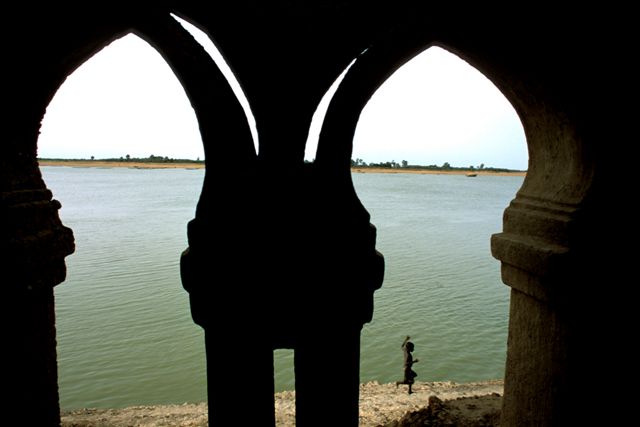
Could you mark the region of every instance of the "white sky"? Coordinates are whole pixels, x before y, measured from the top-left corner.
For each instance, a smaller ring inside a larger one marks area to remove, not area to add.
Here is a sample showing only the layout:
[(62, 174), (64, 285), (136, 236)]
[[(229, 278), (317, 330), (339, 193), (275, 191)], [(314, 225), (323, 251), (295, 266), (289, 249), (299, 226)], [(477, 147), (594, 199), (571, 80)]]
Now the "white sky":
[[(396, 71), (374, 95), (363, 111), (355, 136), (353, 158), (363, 158), (366, 162), (403, 161), (424, 165), (449, 163), (453, 166), (480, 165), (526, 170), (528, 156), (522, 126), (513, 108), (495, 86), (478, 71), (457, 57), (439, 48), (430, 48)], [(38, 156), (44, 158), (104, 158), (130, 155), (131, 157), (166, 156), (173, 158), (204, 158), (196, 117), (183, 89), (169, 67), (155, 50), (137, 36), (129, 35), (114, 42), (78, 68), (59, 89), (49, 106), (42, 124)], [(315, 142), (323, 112), (329, 100), (328, 95), (320, 105), (310, 132), (310, 142), (305, 157), (311, 161), (315, 156)], [(206, 35), (183, 22), (220, 65), (219, 55)], [(233, 88), (247, 111), (248, 104), (237, 86)]]

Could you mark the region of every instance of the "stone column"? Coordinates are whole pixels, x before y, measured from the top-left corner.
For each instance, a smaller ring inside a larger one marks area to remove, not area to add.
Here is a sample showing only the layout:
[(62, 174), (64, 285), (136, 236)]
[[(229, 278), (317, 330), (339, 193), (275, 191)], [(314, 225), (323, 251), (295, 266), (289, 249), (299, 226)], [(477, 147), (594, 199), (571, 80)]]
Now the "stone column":
[(360, 328), (343, 325), (334, 328), (318, 325), (317, 329), (311, 326), (295, 350), (296, 406), (296, 425), (300, 427), (326, 425), (357, 426), (359, 419), (359, 384)]
[[(8, 409), (3, 419), (11, 425), (57, 426), (60, 422), (58, 397), (54, 302), (53, 287), (64, 280), (66, 272), (64, 257), (74, 251), (73, 236), (71, 230), (61, 225), (57, 211), (61, 205), (51, 198), (51, 191), (44, 189), (9, 191), (1, 193), (2, 233), (3, 314), (4, 362), (5, 371), (3, 386), (5, 393), (4, 401)], [(16, 423), (11, 421), (16, 416)]]
[(587, 403), (588, 398), (583, 396), (578, 399), (589, 376), (582, 372), (584, 366), (593, 362), (596, 352), (585, 338), (593, 323), (589, 313), (594, 306), (587, 296), (589, 292), (587, 260), (583, 256), (584, 247), (579, 239), (567, 239), (567, 231), (577, 227), (578, 206), (550, 202), (519, 195), (505, 212), (504, 232), (492, 236), (492, 251), (494, 256), (502, 261), (502, 280), (512, 288), (502, 420), (503, 426), (582, 425), (574, 423), (588, 416), (588, 409), (575, 402)]
[[(267, 341), (253, 332), (250, 324), (242, 325), (240, 321), (235, 328), (222, 325), (205, 329), (205, 337), (207, 361), (207, 381), (209, 420), (209, 426), (229, 426), (238, 425), (275, 426), (273, 351)], [(233, 312), (229, 312), (229, 323), (235, 323)]]

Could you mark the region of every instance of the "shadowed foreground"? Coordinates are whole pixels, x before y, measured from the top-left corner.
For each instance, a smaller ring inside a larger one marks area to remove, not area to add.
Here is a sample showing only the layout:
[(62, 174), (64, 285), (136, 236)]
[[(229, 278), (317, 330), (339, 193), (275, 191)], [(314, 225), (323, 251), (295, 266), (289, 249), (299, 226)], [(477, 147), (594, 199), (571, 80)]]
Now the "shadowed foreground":
[[(395, 384), (380, 384), (375, 382), (360, 385), (360, 426), (367, 427), (387, 426), (392, 427), (407, 427), (413, 425), (439, 426), (444, 425), (471, 426), (489, 426), (498, 425), (503, 385), (501, 380), (460, 384), (449, 382), (418, 382), (413, 386), (414, 393), (410, 395), (406, 393), (406, 385), (396, 388)], [(196, 427), (207, 426), (207, 404), (192, 404), (157, 406), (140, 406), (121, 409), (85, 409), (62, 412), (62, 427), (122, 427), (126, 426), (147, 427), (165, 426), (178, 427)], [(275, 394), (276, 419), (278, 426), (295, 426), (295, 392), (287, 391)], [(251, 425), (251, 410), (237, 415), (237, 425)], [(332, 404), (330, 395), (327, 399), (327, 405)]]

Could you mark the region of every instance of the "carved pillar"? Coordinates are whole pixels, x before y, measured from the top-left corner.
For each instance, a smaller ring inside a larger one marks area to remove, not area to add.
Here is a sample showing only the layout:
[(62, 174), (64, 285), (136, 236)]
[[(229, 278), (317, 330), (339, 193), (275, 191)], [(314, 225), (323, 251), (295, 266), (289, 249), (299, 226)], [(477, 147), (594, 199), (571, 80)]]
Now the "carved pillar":
[(74, 248), (72, 231), (61, 224), (57, 212), (61, 205), (51, 198), (51, 191), (44, 189), (29, 190), (6, 191), (0, 194), (0, 210), (2, 214), (2, 246), (3, 302), (2, 306), (5, 367), (3, 386), (5, 391), (4, 401), (7, 406), (5, 421), (16, 418), (16, 425), (58, 426), (60, 422), (58, 397), (54, 302), (53, 287), (64, 280), (66, 272), (64, 257), (73, 252)]
[(207, 382), (209, 413), (209, 425), (214, 426), (249, 425), (275, 426), (273, 351), (265, 336), (255, 332), (252, 323), (243, 323), (247, 314), (242, 311), (230, 310), (226, 314), (230, 315), (226, 322), (205, 328), (205, 336), (207, 363)]
[(594, 329), (594, 309), (598, 310), (589, 294), (591, 293), (584, 243), (573, 234), (579, 235), (581, 226), (578, 205), (556, 203), (519, 195), (504, 212), (504, 232), (492, 236), (492, 251), (494, 256), (502, 261), (502, 280), (512, 288), (502, 419), (503, 426), (571, 425), (588, 416), (588, 409), (576, 402), (584, 402), (584, 388), (591, 375), (586, 367), (597, 363), (595, 355), (600, 353), (600, 349), (594, 349), (589, 335)]
[(345, 426), (357, 426), (359, 417), (359, 382), (360, 329), (343, 325), (324, 325), (319, 331), (312, 326), (307, 330), (295, 350), (296, 408), (296, 426), (340, 425)]
[[(183, 284), (189, 292), (193, 319), (206, 330), (210, 417), (211, 425), (226, 425), (237, 418), (247, 400), (237, 398), (246, 394), (249, 380), (252, 405), (252, 420), (257, 425), (274, 425), (273, 380), (273, 349), (293, 347), (295, 354), (297, 425), (302, 427), (318, 425), (320, 414), (326, 414), (343, 425), (358, 425), (359, 359), (359, 335), (363, 324), (371, 320), (373, 308), (373, 293), (382, 283), (383, 259), (375, 250), (375, 229), (368, 223), (368, 215), (356, 207), (348, 192), (324, 192), (321, 178), (301, 170), (293, 188), (283, 191), (266, 172), (255, 185), (262, 190), (245, 195), (245, 202), (238, 200), (205, 221), (196, 218), (189, 225), (189, 249), (183, 254), (181, 265)], [(326, 412), (326, 397), (332, 395), (332, 411)], [(251, 211), (245, 204), (253, 199)], [(224, 224), (225, 228), (211, 225)]]
[[(384, 269), (384, 258), (375, 250), (376, 230), (369, 222), (369, 215), (359, 203), (347, 182), (339, 186), (321, 171), (312, 166), (312, 177), (309, 181), (308, 192), (311, 196), (307, 206), (307, 216), (312, 225), (305, 235), (308, 240), (305, 251), (308, 257), (306, 271), (302, 271), (299, 283), (298, 300), (301, 324), (293, 332), (295, 355), (296, 397), (296, 426), (310, 426), (338, 424), (342, 426), (357, 426), (359, 419), (359, 393), (360, 333), (363, 325), (371, 320), (373, 315), (373, 294), (382, 284)], [(331, 405), (331, 411), (326, 410), (327, 405)]]
[[(231, 219), (218, 218), (225, 229), (198, 225), (198, 219), (191, 222), (189, 228), (189, 247), (183, 254), (181, 260), (181, 273), (183, 285), (189, 293), (192, 317), (205, 331), (207, 366), (207, 383), (210, 426), (251, 424), (266, 426), (275, 426), (272, 328), (274, 323), (267, 314), (274, 308), (270, 305), (269, 286), (273, 281), (260, 275), (261, 270), (250, 254), (255, 243)], [(247, 402), (250, 402), (251, 411), (247, 414)], [(208, 218), (212, 223), (219, 224), (214, 218)]]
[(565, 386), (566, 380), (562, 372), (566, 366), (567, 350), (565, 345), (567, 326), (557, 308), (552, 306), (553, 292), (566, 285), (560, 282), (558, 277), (569, 252), (568, 248), (553, 241), (558, 236), (551, 232), (536, 237), (526, 234), (526, 225), (536, 221), (543, 224), (553, 222), (563, 227), (570, 219), (567, 211), (559, 210), (550, 203), (543, 204), (524, 198), (517, 198), (505, 212), (505, 232), (492, 236), (492, 251), (494, 256), (502, 261), (502, 276), (504, 283), (512, 287), (508, 342), (508, 354), (505, 373), (505, 384), (502, 421), (503, 425), (547, 425), (557, 411), (558, 395)]

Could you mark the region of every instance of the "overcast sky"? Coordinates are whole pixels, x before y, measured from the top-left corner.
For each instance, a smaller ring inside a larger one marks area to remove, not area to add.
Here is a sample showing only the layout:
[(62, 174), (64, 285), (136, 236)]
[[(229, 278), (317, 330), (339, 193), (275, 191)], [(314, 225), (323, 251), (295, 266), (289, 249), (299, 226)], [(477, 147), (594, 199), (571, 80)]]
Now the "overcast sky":
[[(453, 166), (481, 165), (525, 170), (528, 158), (524, 134), (518, 117), (510, 104), (492, 83), (479, 72), (459, 58), (440, 48), (430, 48), (399, 69), (374, 95), (363, 111), (355, 136), (353, 158), (360, 158), (367, 162), (402, 161), (424, 165), (449, 163)], [(180, 84), (160, 55), (144, 41), (133, 35), (128, 35), (112, 43), (76, 70), (59, 89), (49, 106), (42, 124), (38, 156), (44, 158), (109, 158), (129, 155), (133, 157), (166, 156), (173, 158), (205, 158), (194, 112)], [(325, 96), (310, 132), (310, 140), (305, 157), (311, 161), (315, 156), (315, 143), (322, 113), (329, 99)], [(207, 36), (190, 26), (190, 30), (219, 64), (219, 55)], [(247, 110), (248, 104), (237, 86), (235, 90)]]

